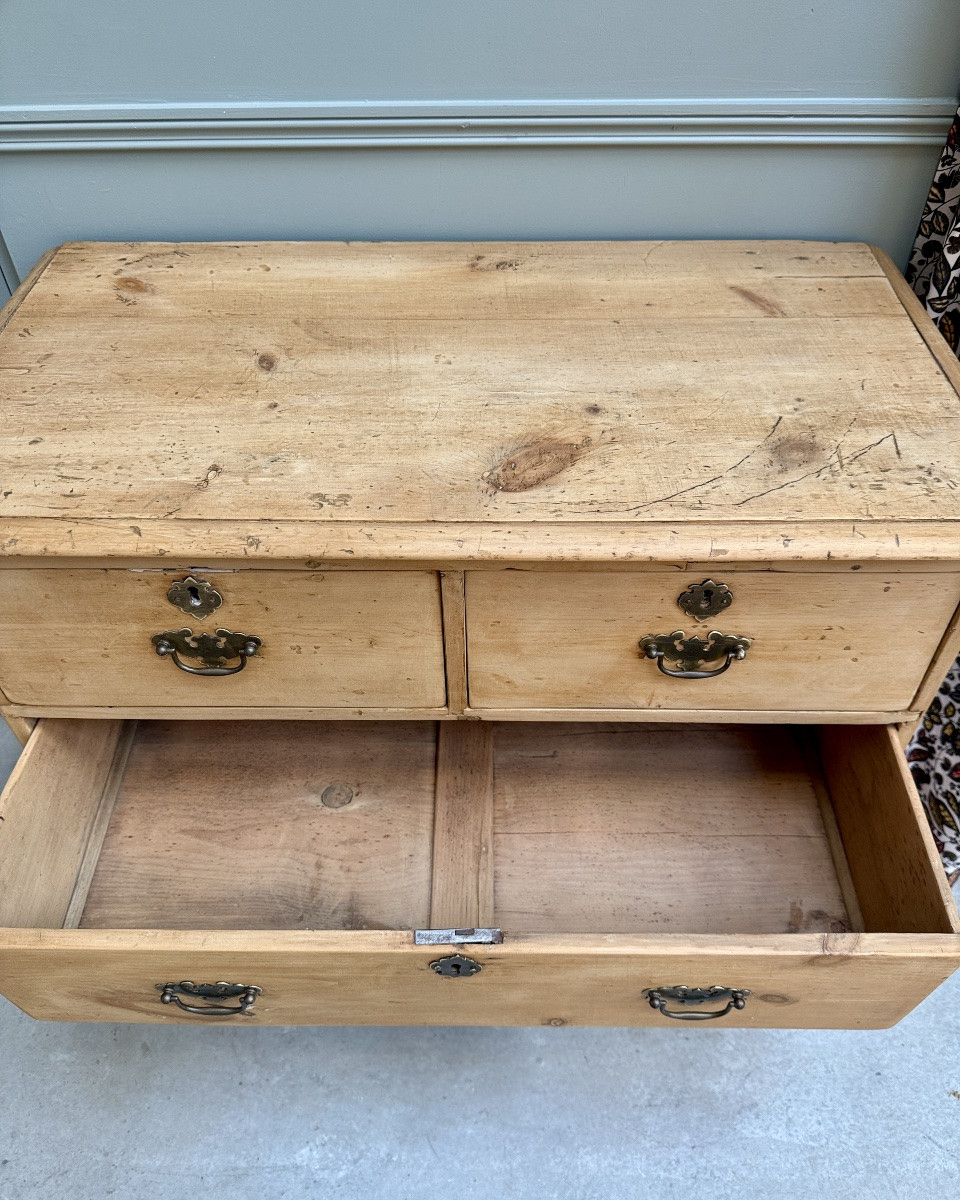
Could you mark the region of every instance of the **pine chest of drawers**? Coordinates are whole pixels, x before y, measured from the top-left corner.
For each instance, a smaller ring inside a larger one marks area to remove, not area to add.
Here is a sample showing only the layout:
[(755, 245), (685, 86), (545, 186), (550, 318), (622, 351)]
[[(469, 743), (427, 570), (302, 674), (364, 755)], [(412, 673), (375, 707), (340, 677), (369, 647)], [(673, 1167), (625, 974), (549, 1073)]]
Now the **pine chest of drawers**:
[(901, 749), (960, 646), (960, 370), (883, 254), (856, 243), (512, 243), (508, 244), (68, 244), (45, 257), (6, 310), (0, 335), (0, 702), (27, 745), (0, 805), (0, 993), (46, 1019), (304, 1024), (649, 1024), (672, 1018), (741, 1026), (873, 1027), (895, 1023), (960, 964), (960, 927)]

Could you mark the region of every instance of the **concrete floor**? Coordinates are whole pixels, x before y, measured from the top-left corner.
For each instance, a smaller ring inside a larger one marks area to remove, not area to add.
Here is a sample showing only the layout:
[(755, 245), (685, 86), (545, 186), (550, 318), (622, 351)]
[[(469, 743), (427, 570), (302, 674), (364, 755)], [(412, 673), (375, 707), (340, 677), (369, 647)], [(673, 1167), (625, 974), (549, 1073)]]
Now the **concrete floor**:
[[(0, 1200), (38, 1200), (68, 1192), (79, 1200), (116, 1196), (226, 1194), (282, 1200), (323, 1197), (429, 1200), (462, 1193), (479, 1200), (625, 1200), (753, 1197), (765, 1188), (784, 1200), (828, 1194), (842, 1200), (956, 1195), (960, 1189), (960, 974), (893, 1030), (870, 1033), (739, 1031), (709, 1027), (638, 1030), (517, 1029), (483, 1030), (175, 1028), (38, 1024), (0, 1000)], [(0, 775), (16, 756), (13, 741), (0, 739)]]

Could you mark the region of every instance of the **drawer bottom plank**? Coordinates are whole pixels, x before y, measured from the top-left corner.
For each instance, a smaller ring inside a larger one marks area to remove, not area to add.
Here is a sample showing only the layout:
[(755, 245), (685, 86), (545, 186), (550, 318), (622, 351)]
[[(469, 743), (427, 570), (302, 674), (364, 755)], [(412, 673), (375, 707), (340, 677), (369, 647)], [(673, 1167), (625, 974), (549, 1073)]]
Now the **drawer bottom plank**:
[(360, 730), (344, 722), (248, 724), (140, 723), (140, 727), (80, 923), (85, 927), (195, 929), (408, 929), (427, 925), (430, 893), (430, 842), (434, 806), (435, 728), (432, 723), (379, 723)]
[(430, 922), (432, 929), (491, 927), (494, 921), (493, 827), (494, 753), (494, 729), (490, 723), (440, 723), (437, 732), (437, 755)]

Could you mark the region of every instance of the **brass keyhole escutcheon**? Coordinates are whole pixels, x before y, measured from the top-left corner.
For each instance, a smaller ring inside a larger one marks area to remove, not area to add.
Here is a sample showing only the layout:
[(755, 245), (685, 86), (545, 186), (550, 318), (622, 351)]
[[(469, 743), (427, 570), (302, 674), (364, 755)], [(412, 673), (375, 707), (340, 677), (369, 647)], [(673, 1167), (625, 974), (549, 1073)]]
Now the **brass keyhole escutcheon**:
[(475, 960), (459, 954), (455, 954), (434, 961), (430, 963), (431, 968), (438, 974), (446, 977), (455, 978), (469, 977), (478, 973), (482, 970), (481, 964)]
[(216, 611), (223, 603), (223, 596), (207, 581), (189, 575), (182, 580), (174, 582), (167, 592), (167, 599), (183, 613), (202, 619)]
[(678, 598), (677, 603), (682, 610), (697, 620), (705, 620), (715, 616), (727, 609), (733, 602), (734, 597), (728, 586), (710, 579), (705, 579), (701, 583), (690, 585)]

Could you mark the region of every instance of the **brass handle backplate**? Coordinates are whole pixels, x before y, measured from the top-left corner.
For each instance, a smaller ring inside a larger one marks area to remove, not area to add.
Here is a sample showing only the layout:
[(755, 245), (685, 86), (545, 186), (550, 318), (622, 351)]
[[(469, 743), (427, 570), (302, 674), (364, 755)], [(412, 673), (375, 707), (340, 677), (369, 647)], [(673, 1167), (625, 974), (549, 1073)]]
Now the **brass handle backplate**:
[[(752, 993), (747, 989), (734, 989), (718, 986), (706, 988), (692, 988), (681, 986), (645, 989), (643, 993), (654, 1010), (669, 1018), (688, 1021), (703, 1021), (721, 1018), (731, 1011), (744, 1009), (747, 997)], [(668, 1002), (674, 1002), (685, 1008), (694, 1007), (711, 1002), (720, 1002), (727, 999), (725, 1008), (707, 1011), (672, 1011), (667, 1008)]]
[[(223, 676), (235, 674), (244, 669), (248, 658), (256, 654), (263, 644), (261, 639), (253, 635), (232, 632), (222, 628), (213, 633), (195, 633), (188, 628), (153, 635), (151, 641), (160, 657), (170, 656), (177, 667), (187, 673), (204, 676)], [(203, 665), (198, 668), (183, 663), (180, 656), (199, 660)], [(238, 664), (231, 667), (224, 665), (229, 661), (239, 658)]]
[[(164, 1004), (173, 1004), (183, 1011), (195, 1015), (210, 1017), (228, 1017), (249, 1012), (256, 1000), (262, 993), (262, 989), (255, 985), (238, 984), (221, 981), (214, 984), (196, 984), (190, 981), (182, 981), (156, 985), (161, 992), (160, 1001)], [(180, 999), (181, 994), (203, 1002), (198, 1004), (186, 1003)], [(217, 1003), (226, 999), (238, 1000), (237, 1006)]]
[[(659, 671), (674, 678), (701, 679), (716, 676), (726, 671), (733, 661), (744, 659), (751, 644), (751, 639), (735, 635), (730, 635), (715, 631), (709, 633), (706, 640), (696, 636), (685, 638), (683, 631), (675, 631), (669, 634), (652, 635), (642, 638), (639, 644), (641, 652), (645, 657), (656, 661)], [(708, 670), (703, 669), (703, 664), (722, 660), (722, 665), (716, 669)], [(680, 669), (672, 669), (665, 666), (665, 660), (675, 662)]]

